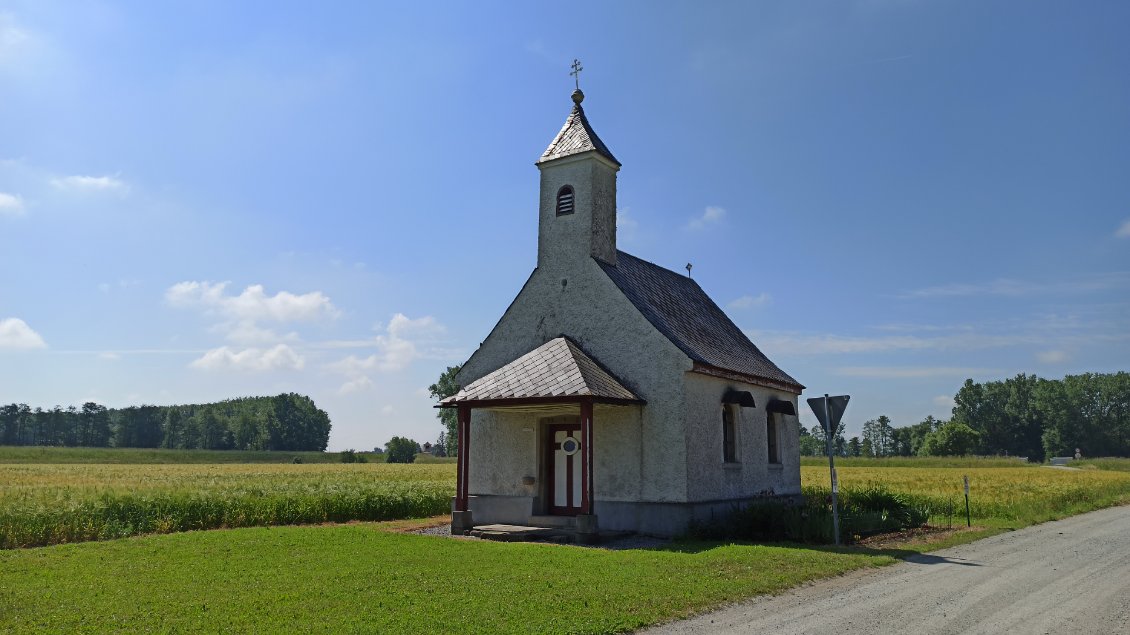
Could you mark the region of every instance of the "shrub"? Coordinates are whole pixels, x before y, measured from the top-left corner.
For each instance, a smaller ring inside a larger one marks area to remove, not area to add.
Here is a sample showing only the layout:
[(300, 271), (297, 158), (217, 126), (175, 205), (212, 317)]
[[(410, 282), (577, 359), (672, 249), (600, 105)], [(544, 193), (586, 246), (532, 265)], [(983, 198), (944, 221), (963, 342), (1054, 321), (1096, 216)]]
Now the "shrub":
[(340, 452), (340, 459), (342, 463), (368, 463), (367, 459), (364, 455), (359, 453), (352, 449), (348, 449)]
[[(805, 488), (804, 504), (796, 505), (777, 500), (758, 501), (743, 508), (735, 507), (728, 515), (705, 522), (694, 522), (689, 530), (690, 536), (701, 539), (763, 541), (786, 541), (821, 544), (834, 542), (833, 521), (830, 492), (821, 488)], [(891, 492), (880, 486), (871, 486), (861, 489), (844, 489), (839, 496), (841, 540), (847, 542), (854, 536), (864, 536), (922, 526), (929, 518), (929, 508), (913, 504), (901, 495)]]

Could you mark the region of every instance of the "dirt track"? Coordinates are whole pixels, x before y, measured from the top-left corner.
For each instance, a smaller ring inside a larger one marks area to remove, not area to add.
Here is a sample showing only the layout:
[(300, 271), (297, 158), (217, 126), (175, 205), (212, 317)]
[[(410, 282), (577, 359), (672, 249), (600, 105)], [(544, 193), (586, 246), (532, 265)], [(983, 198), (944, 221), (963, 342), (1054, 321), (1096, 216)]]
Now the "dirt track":
[(836, 633), (916, 633), (933, 634), (968, 633), (1130, 633), (1130, 506), (1104, 510), (988, 538), (974, 543), (918, 556), (884, 569), (861, 571), (791, 590), (777, 596), (760, 598), (688, 620), (672, 623), (641, 632), (651, 635), (683, 633)]

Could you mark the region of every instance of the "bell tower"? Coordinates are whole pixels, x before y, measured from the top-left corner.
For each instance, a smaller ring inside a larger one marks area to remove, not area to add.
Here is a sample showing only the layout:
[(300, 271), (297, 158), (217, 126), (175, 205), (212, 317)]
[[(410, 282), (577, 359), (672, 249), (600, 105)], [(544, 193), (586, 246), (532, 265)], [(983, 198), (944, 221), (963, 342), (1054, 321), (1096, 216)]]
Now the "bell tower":
[(539, 233), (538, 240), (538, 268), (569, 269), (582, 264), (583, 259), (591, 257), (616, 265), (616, 177), (621, 165), (592, 129), (581, 105), (584, 95), (578, 87), (572, 94), (573, 108), (563, 127), (536, 163), (540, 173)]

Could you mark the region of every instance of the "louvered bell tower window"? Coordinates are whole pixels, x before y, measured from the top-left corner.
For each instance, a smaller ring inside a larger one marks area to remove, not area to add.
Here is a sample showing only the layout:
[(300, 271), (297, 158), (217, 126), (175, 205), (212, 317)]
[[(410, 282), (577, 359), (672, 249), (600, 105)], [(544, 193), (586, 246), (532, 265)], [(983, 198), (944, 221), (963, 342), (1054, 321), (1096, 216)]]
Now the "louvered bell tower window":
[(565, 185), (558, 191), (556, 201), (556, 215), (560, 216), (574, 213), (574, 191), (571, 186)]

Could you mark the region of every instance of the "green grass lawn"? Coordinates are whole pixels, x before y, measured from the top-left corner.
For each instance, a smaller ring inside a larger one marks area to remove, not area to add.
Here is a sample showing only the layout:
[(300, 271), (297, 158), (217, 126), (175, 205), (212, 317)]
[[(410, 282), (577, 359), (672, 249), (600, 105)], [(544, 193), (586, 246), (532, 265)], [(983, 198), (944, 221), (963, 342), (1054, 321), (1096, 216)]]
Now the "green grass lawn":
[(396, 633), (603, 633), (623, 631), (753, 595), (780, 590), (811, 579), (895, 561), (887, 554), (776, 546), (676, 543), (668, 549), (615, 551), (552, 545), (494, 543), (388, 532), (371, 523), (341, 526), (281, 527), (198, 532), (0, 552), (0, 632), (373, 632)]
[[(199, 531), (0, 551), (0, 632), (289, 632), (598, 633), (624, 631), (854, 569), (891, 563), (903, 553), (788, 545), (676, 543), (665, 549), (615, 552), (564, 546), (495, 543), (393, 533), (380, 523)], [(406, 516), (417, 513), (397, 509), (385, 514), (385, 494), (404, 491), (404, 501), (436, 489), (437, 507), (446, 507), (454, 471), (451, 465), (14, 465), (0, 466), (0, 521), (9, 517), (11, 527), (76, 528), (65, 541), (198, 527)], [(974, 501), (986, 515), (973, 521), (990, 529), (953, 534), (946, 543), (911, 547), (924, 550), (1129, 500), (1130, 474), (1109, 469), (1058, 470), (1036, 467), (997, 467), (986, 464), (900, 467), (873, 462), (843, 466), (840, 479), (848, 488), (878, 482), (906, 495), (959, 497), (961, 475), (971, 475)], [(144, 522), (185, 518), (187, 524), (154, 529)], [(804, 466), (805, 479), (826, 479), (825, 468)], [(1019, 512), (1040, 508), (1042, 516)]]

